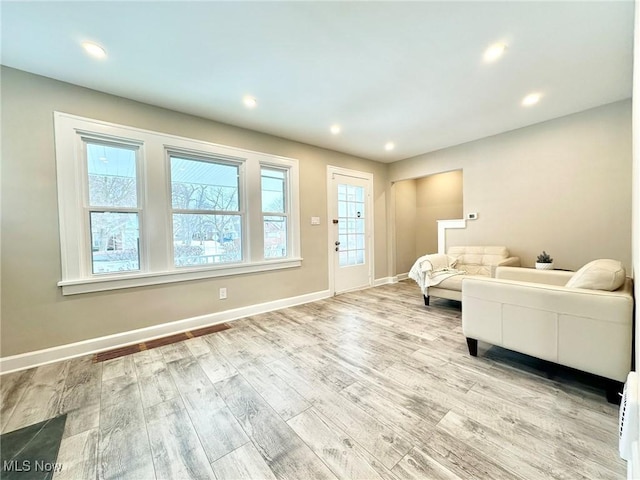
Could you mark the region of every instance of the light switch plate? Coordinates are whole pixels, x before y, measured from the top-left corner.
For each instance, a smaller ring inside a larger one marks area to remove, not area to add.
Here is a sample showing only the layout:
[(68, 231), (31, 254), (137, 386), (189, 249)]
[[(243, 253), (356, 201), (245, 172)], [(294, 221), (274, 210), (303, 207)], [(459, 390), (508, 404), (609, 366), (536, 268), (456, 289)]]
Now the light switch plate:
[(320, 217), (311, 217), (311, 225), (320, 225)]

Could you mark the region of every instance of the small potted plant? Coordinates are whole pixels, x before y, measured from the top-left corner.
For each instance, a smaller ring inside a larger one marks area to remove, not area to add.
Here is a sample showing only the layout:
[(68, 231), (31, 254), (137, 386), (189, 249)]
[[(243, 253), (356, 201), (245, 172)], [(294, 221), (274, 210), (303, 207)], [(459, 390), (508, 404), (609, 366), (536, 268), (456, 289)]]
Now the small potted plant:
[(547, 270), (551, 270), (554, 268), (553, 259), (546, 251), (543, 251), (542, 254), (538, 255), (537, 260), (535, 265), (536, 269)]

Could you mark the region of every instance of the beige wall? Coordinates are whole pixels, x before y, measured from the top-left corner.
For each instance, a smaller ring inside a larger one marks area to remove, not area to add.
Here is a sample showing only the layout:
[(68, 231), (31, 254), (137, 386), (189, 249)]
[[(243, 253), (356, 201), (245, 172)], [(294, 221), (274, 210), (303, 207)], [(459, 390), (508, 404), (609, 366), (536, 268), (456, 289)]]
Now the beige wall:
[[(386, 215), (387, 165), (382, 164), (159, 108), (7, 68), (2, 68), (2, 240), (1, 356), (7, 356), (264, 302), (326, 290), (328, 286), (328, 261), (326, 169), (328, 164), (374, 173), (375, 240), (375, 278), (388, 277)], [(57, 283), (61, 278), (54, 144), (53, 110), (91, 118), (299, 159), (300, 164), (302, 267), (281, 271), (63, 297)], [(218, 287), (228, 287), (228, 299), (223, 301), (217, 299)], [(310, 216), (321, 216), (322, 226), (310, 226)]]
[(459, 170), (435, 175), (432, 175), (416, 180), (417, 221), (416, 230), (416, 252), (418, 256), (438, 252), (437, 231), (437, 220), (454, 219), (463, 218), (463, 177), (461, 169)]
[(389, 171), (391, 182), (456, 169), (463, 169), (464, 213), (478, 212), (478, 220), (467, 222), (467, 229), (449, 230), (447, 238), (448, 245), (474, 244), (487, 245), (507, 245), (513, 253), (520, 256), (525, 266), (533, 266), (536, 255), (544, 249), (552, 254), (558, 268), (576, 269), (594, 258), (615, 258), (621, 260), (627, 269), (631, 268), (631, 101), (626, 100), (506, 133), (435, 152), (392, 164)]
[(416, 180), (408, 180), (399, 182), (394, 185), (395, 203), (395, 230), (396, 234), (395, 243), (396, 274), (407, 273), (417, 258), (416, 249), (416, 213), (417, 209), (416, 190)]
[(458, 170), (415, 179), (401, 181), (394, 183), (395, 205), (395, 229), (396, 235), (395, 244), (396, 274), (407, 273), (417, 258), (422, 255), (438, 252), (437, 237), (437, 220), (462, 218), (463, 206), (462, 171)]

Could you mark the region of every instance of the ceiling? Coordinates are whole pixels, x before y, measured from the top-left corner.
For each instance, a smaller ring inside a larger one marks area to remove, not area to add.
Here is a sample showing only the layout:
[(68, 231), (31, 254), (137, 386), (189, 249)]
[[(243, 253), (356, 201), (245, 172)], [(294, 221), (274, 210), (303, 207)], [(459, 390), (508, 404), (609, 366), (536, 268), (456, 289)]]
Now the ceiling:
[[(11, 67), (155, 105), (383, 162), (391, 162), (507, 131), (630, 97), (632, 81), (633, 2), (506, 2), (160, 2), (78, 2), (1, 2), (2, 64)], [(483, 62), (483, 50), (497, 41), (509, 45), (503, 57), (493, 63)], [(87, 55), (80, 44), (88, 39), (105, 47), (108, 56), (100, 61)], [(528, 108), (520, 105), (523, 97), (534, 90), (543, 94), (541, 102)], [(247, 109), (241, 101), (246, 94), (257, 98), (257, 108)], [(328, 129), (338, 123), (343, 131), (335, 136)], [(391, 140), (396, 148), (387, 152), (383, 146)]]

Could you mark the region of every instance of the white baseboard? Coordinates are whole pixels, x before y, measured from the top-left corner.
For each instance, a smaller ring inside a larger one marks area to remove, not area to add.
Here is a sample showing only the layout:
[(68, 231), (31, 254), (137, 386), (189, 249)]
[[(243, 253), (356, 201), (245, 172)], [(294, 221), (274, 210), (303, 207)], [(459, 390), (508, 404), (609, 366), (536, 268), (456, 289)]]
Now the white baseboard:
[(383, 278), (375, 279), (373, 285), (374, 287), (383, 285), (388, 284), (396, 283), (397, 281), (396, 277), (381, 277)]
[(324, 299), (330, 297), (329, 290), (307, 294), (214, 313), (106, 336), (12, 356), (0, 358), (0, 375), (11, 372), (31, 368), (42, 365), (108, 350), (184, 332), (190, 330), (227, 322), (258, 314)]
[(408, 277), (409, 273), (408, 272), (406, 273), (398, 274), (396, 277), (397, 281), (401, 281), (410, 278)]

